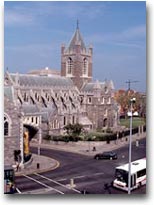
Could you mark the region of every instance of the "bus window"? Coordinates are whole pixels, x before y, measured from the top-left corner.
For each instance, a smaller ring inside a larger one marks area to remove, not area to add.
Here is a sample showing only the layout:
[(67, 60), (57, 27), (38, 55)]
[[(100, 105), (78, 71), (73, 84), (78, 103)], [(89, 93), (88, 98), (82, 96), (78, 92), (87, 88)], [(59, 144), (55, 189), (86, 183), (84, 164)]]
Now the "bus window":
[(136, 175), (134, 174), (132, 175), (131, 176), (131, 187), (134, 187), (136, 184)]
[(116, 171), (115, 175), (118, 180), (122, 182), (125, 182), (128, 186), (128, 172), (127, 172), (124, 170), (120, 169), (116, 169)]
[(145, 175), (146, 175), (146, 169), (144, 169), (137, 172), (137, 178), (141, 177)]

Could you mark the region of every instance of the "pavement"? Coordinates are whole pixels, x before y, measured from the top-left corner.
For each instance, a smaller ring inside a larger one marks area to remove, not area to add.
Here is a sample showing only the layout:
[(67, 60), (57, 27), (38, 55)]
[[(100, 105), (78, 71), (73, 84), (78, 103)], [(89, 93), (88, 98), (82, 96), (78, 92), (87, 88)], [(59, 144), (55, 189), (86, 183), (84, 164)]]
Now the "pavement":
[(59, 162), (56, 160), (45, 156), (34, 154), (32, 154), (32, 160), (22, 168), (19, 169), (19, 171), (15, 171), (15, 176), (29, 175), (29, 174), (45, 172), (47, 171), (56, 169), (59, 165)]
[[(128, 144), (129, 142), (128, 137), (126, 142), (126, 137), (122, 139), (119, 139), (115, 141), (110, 141), (109, 145), (105, 142), (86, 142), (82, 141), (78, 142), (67, 142), (69, 143), (61, 142), (55, 142), (51, 141), (51, 142), (43, 140), (40, 147), (43, 148), (59, 150), (75, 153), (91, 156), (95, 155), (97, 153), (101, 152), (114, 150), (124, 146)], [(24, 174), (26, 175), (34, 173), (39, 173), (56, 169), (60, 164), (57, 160), (45, 156), (33, 154), (31, 162), (28, 163), (30, 164), (26, 164), (26, 166), (18, 171), (14, 172), (16, 176), (20, 176)], [(134, 141), (136, 142), (136, 146), (139, 146), (139, 140), (140, 140), (146, 137), (146, 133), (141, 133), (143, 134), (138, 134), (132, 135), (132, 142)], [(34, 147), (38, 147), (38, 142), (33, 140), (32, 142), (31, 140), (30, 146)], [(95, 146), (95, 150), (94, 152), (94, 148)]]

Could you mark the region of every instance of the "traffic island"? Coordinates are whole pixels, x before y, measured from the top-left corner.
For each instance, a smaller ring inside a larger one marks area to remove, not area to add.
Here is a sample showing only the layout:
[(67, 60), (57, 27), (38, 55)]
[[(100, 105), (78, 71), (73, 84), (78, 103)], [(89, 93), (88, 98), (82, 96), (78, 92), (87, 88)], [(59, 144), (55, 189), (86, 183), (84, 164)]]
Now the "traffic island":
[(45, 172), (51, 170), (53, 170), (59, 167), (60, 163), (56, 160), (45, 156), (33, 154), (33, 159), (30, 165), (29, 163), (29, 166), (27, 166), (23, 169), (17, 172), (15, 172), (15, 176), (20, 176), (25, 174), (25, 175), (29, 174)]

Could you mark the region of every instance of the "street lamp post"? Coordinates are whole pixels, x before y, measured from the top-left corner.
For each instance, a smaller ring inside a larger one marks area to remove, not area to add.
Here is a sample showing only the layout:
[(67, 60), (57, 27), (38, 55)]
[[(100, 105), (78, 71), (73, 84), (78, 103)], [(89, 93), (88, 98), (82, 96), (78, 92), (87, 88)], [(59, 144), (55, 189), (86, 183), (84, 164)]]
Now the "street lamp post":
[(24, 145), (23, 132), (23, 128), (24, 114), (25, 113), (21, 112), (20, 119), (20, 144), (21, 158), (21, 165), (24, 166)]
[(41, 115), (39, 118), (39, 131), (38, 136), (39, 134), (38, 139), (38, 155), (40, 155), (40, 148), (42, 139), (41, 126)]
[(136, 99), (134, 98), (133, 97), (130, 101), (130, 129), (129, 144), (129, 167), (128, 182), (128, 194), (131, 194), (131, 145), (132, 131), (132, 121), (133, 113), (132, 109), (133, 107), (133, 103), (135, 103)]

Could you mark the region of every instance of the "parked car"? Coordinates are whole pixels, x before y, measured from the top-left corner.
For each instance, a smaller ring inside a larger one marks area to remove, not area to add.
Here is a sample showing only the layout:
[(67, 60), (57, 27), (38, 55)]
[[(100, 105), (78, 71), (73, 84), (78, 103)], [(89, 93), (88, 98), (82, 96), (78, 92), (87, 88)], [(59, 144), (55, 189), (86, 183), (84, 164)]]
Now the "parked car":
[(94, 158), (95, 159), (99, 160), (100, 159), (108, 159), (112, 160), (113, 159), (117, 159), (117, 154), (116, 153), (111, 151), (112, 152), (106, 152), (100, 153), (95, 155)]

